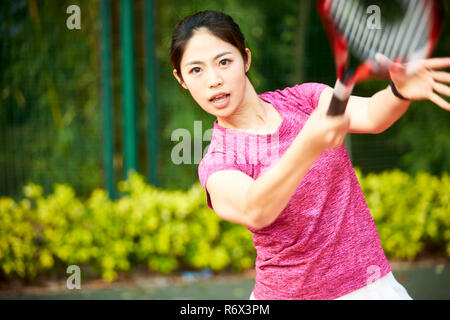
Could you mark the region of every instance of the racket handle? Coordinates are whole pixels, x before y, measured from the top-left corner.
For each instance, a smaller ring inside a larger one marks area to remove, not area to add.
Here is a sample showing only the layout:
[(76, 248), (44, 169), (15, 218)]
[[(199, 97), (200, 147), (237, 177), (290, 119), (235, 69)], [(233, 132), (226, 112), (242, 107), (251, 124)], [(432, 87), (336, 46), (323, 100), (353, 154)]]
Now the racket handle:
[(345, 112), (349, 97), (348, 97), (343, 100), (339, 99), (334, 93), (328, 109), (327, 114), (327, 115), (332, 116), (342, 115)]
[(336, 82), (334, 87), (332, 99), (328, 108), (327, 115), (332, 116), (342, 115), (345, 111), (351, 93), (353, 89), (353, 83), (349, 83), (345, 85), (338, 79)]

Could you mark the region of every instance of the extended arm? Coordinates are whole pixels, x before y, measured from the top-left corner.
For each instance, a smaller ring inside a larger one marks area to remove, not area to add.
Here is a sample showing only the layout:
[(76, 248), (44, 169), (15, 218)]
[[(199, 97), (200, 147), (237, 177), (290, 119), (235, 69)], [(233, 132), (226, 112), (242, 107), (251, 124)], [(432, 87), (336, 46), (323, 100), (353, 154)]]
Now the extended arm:
[[(394, 95), (390, 87), (388, 87), (376, 93), (370, 98), (351, 96), (348, 103), (346, 111), (350, 119), (349, 133), (380, 133), (387, 129), (401, 117), (407, 110), (411, 101), (417, 100), (429, 100), (445, 110), (450, 110), (450, 104), (437, 94), (438, 93), (446, 96), (450, 96), (450, 88), (443, 83), (450, 83), (450, 73), (436, 70), (450, 67), (450, 58), (433, 58), (414, 62), (414, 65), (403, 65), (396, 63), (391, 63), (390, 67), (390, 76), (399, 92), (403, 96), (409, 99), (410, 101), (401, 100)], [(333, 91), (331, 88), (326, 88), (323, 92), (321, 98), (322, 102), (318, 108), (327, 108), (331, 99)]]
[[(382, 132), (388, 128), (400, 118), (407, 110), (410, 104), (410, 101), (405, 101), (398, 98), (393, 94), (391, 88), (389, 87), (376, 93), (370, 98), (355, 96), (351, 96), (348, 103), (346, 111), (350, 119), (350, 124), (349, 133), (378, 133)], [(333, 93), (333, 89), (328, 87), (322, 92), (324, 104), (318, 106), (327, 109)]]

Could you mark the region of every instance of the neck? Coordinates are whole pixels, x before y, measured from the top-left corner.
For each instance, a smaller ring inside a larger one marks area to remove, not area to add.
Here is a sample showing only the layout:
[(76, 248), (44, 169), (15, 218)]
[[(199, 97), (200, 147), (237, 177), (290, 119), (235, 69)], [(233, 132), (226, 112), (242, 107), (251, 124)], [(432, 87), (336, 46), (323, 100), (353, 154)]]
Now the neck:
[(259, 98), (253, 86), (247, 77), (246, 89), (243, 100), (234, 113), (227, 117), (217, 117), (218, 121), (218, 124), (225, 128), (244, 131), (255, 132), (267, 127), (270, 121), (269, 117), (270, 115), (268, 105), (268, 103)]

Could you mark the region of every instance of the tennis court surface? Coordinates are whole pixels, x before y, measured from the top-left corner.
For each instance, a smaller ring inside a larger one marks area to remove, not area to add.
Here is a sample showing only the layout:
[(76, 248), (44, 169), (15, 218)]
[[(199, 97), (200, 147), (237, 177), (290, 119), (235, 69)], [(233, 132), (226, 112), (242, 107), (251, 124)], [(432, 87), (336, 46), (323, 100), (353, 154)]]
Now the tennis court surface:
[[(81, 289), (77, 290), (66, 289), (63, 282), (58, 282), (44, 288), (29, 288), (20, 293), (12, 290), (0, 292), (0, 299), (121, 299), (145, 300), (198, 299), (218, 300), (223, 299), (248, 299), (254, 284), (254, 276), (251, 272), (245, 275), (226, 275), (203, 277), (192, 274), (188, 277), (182, 275), (169, 277), (149, 277), (143, 278), (139, 277), (127, 282), (103, 285), (93, 281), (81, 285)], [(450, 262), (435, 264), (426, 264), (418, 266), (398, 265), (392, 264), (394, 276), (406, 288), (413, 299), (450, 299)]]

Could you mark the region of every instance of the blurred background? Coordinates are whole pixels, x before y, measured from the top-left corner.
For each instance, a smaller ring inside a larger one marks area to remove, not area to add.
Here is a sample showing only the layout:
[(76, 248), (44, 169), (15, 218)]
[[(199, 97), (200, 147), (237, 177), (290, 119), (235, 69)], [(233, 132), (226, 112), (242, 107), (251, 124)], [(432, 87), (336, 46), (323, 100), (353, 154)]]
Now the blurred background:
[[(197, 162), (177, 164), (171, 160), (173, 149), (180, 141), (171, 137), (174, 131), (183, 127), (194, 138), (194, 121), (201, 121), (202, 133), (212, 127), (215, 117), (205, 113), (175, 81), (168, 57), (172, 29), (181, 18), (201, 10), (220, 10), (230, 15), (240, 25), (252, 54), (252, 65), (249, 76), (258, 93), (283, 88), (304, 82), (321, 82), (333, 86), (335, 81), (334, 60), (313, 0), (242, 1), (226, 0), (135, 0), (110, 1), (102, 0), (7, 0), (0, 2), (0, 286), (10, 291), (12, 282), (28, 286), (48, 280), (66, 279), (66, 267), (71, 264), (83, 266), (86, 279), (100, 278), (112, 282), (135, 273), (186, 276), (186, 272), (205, 272), (207, 278), (221, 272), (241, 273), (252, 268), (255, 254), (250, 233), (243, 227), (220, 221), (206, 206), (206, 196), (198, 183)], [(445, 276), (445, 283), (440, 277), (436, 284), (449, 283), (447, 260), (450, 256), (450, 124), (450, 114), (429, 102), (415, 102), (404, 116), (386, 132), (376, 135), (350, 135), (346, 144), (373, 215), (385, 250), (391, 259), (408, 262), (411, 266), (422, 259), (432, 259), (432, 266), (445, 266), (429, 274)], [(444, 26), (433, 56), (450, 56), (450, 1), (444, 1)], [(387, 80), (370, 80), (356, 86), (353, 95), (370, 96), (388, 85)], [(72, 4), (80, 8), (80, 29), (70, 29), (74, 11), (66, 12)], [(245, 299), (251, 284), (240, 291)], [(448, 289), (438, 297), (449, 298)], [(201, 143), (203, 151), (209, 142), (204, 139)]]

